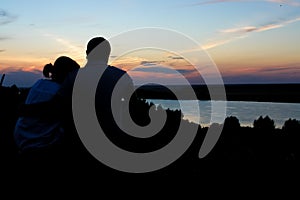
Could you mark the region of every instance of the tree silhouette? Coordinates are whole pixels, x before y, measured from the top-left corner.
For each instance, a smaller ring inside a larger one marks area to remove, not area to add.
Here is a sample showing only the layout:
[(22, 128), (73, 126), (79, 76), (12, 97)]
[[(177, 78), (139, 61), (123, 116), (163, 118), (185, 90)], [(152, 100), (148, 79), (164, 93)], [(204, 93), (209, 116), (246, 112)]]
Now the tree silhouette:
[(292, 119), (290, 118), (289, 120), (285, 121), (284, 126), (283, 124), (282, 130), (287, 133), (296, 133), (300, 134), (299, 131), (300, 133), (300, 121), (296, 120), (297, 119)]
[(231, 117), (227, 117), (225, 120), (224, 125), (224, 129), (239, 129), (241, 127), (240, 124), (239, 120), (238, 118), (234, 116), (229, 116)]
[(268, 117), (267, 115), (264, 119), (261, 115), (256, 121), (255, 119), (253, 125), (255, 129), (258, 129), (266, 131), (271, 131), (275, 129), (275, 125), (274, 120), (270, 119), (269, 115)]
[(276, 134), (275, 133), (275, 124), (273, 120), (268, 116), (264, 117), (260, 116), (257, 120), (255, 120), (253, 124), (254, 128), (255, 140), (253, 140), (254, 147), (256, 156), (258, 160), (262, 161), (273, 160), (278, 159), (278, 138)]
[(300, 154), (299, 141), (300, 143), (300, 121), (299, 121), (295, 119), (288, 119), (284, 124), (282, 128), (282, 131), (285, 137), (285, 148), (284, 148), (286, 151), (286, 159), (291, 160), (295, 160), (299, 158)]
[(10, 87), (0, 87), (0, 157), (3, 158), (7, 159), (8, 161), (16, 155), (16, 149), (13, 137), (13, 132), (14, 128), (17, 118), (17, 109), (19, 105), (19, 89), (14, 85)]
[(3, 74), (0, 81), (0, 87), (2, 87), (4, 81), (5, 75), (6, 74)]
[(240, 128), (241, 128), (239, 120), (235, 117), (234, 116), (230, 116), (225, 119), (224, 124), (223, 130), (220, 139), (221, 142), (225, 143), (226, 146), (232, 146), (238, 144), (236, 143), (240, 143), (240, 135), (241, 137)]

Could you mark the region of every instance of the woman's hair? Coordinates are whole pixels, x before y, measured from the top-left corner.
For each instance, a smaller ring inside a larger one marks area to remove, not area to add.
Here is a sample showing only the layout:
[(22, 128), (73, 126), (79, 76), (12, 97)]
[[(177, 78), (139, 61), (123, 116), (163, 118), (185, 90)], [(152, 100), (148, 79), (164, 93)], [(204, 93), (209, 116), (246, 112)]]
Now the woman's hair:
[(45, 65), (44, 68), (43, 73), (45, 77), (50, 78), (54, 81), (59, 82), (57, 83), (62, 83), (68, 74), (70, 72), (76, 69), (79, 69), (80, 67), (78, 63), (72, 59), (68, 57), (64, 56), (60, 56), (62, 57), (57, 58), (55, 62), (54, 61), (54, 65), (50, 64)]
[(46, 64), (43, 69), (43, 75), (47, 78), (51, 78), (54, 68), (54, 66), (50, 63), (48, 64)]

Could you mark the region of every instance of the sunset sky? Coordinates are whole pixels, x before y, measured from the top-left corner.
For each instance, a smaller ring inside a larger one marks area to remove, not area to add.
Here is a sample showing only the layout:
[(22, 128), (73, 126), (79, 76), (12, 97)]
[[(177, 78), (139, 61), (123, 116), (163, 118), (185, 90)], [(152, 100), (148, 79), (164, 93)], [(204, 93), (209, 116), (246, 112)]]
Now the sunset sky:
[[(4, 84), (9, 86), (13, 84), (23, 87), (29, 86), (41, 77), (41, 71), (44, 65), (54, 61), (58, 56), (65, 55), (70, 56), (83, 66), (85, 62), (85, 47), (89, 39), (95, 36), (103, 36), (109, 39), (124, 32), (143, 27), (157, 27), (177, 31), (191, 38), (199, 43), (199, 49), (203, 49), (219, 69), (226, 83), (300, 83), (300, 0), (181, 0), (112, 0), (108, 1), (96, 0), (54, 0), (50, 1), (42, 0), (1, 0), (0, 9), (0, 75), (4, 73), (7, 75)], [(197, 75), (189, 69), (189, 63), (180, 57), (180, 51), (173, 54), (156, 50), (142, 50), (124, 55), (112, 55), (110, 63), (126, 70), (140, 65), (140, 70), (134, 70), (133, 75), (136, 81), (149, 75), (170, 80), (170, 83), (176, 83), (176, 74), (171, 73), (163, 66), (169, 66), (182, 72), (192, 79)], [(111, 47), (117, 52), (121, 45), (115, 44)]]

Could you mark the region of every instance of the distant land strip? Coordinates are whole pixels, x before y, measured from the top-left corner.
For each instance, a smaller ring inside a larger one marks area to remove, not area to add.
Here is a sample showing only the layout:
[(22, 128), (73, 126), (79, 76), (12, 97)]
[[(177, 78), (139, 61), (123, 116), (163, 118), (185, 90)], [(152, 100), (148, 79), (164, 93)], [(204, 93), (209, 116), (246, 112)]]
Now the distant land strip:
[[(271, 102), (294, 103), (300, 103), (300, 84), (231, 84), (225, 85), (226, 97), (227, 101), (240, 101), (263, 102)], [(166, 87), (159, 85), (145, 85), (140, 87), (137, 86), (137, 96), (141, 98), (148, 99), (162, 99), (171, 100), (176, 99), (175, 95), (168, 88), (172, 89), (172, 90), (181, 95), (180, 100), (219, 100), (218, 95), (214, 95), (214, 99), (211, 99), (207, 85), (194, 85), (192, 86), (195, 92), (197, 99), (195, 99), (192, 95), (188, 94), (187, 89), (188, 86), (171, 85)], [(208, 87), (214, 91), (217, 91), (222, 87), (217, 85), (213, 85)]]

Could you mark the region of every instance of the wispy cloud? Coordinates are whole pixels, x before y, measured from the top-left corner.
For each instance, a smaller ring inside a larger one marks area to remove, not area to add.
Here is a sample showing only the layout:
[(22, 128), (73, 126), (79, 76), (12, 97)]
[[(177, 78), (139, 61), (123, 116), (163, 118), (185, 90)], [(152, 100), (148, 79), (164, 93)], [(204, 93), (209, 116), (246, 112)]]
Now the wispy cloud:
[(293, 20), (286, 21), (276, 24), (268, 24), (260, 26), (250, 26), (235, 28), (222, 30), (219, 32), (226, 34), (245, 34), (253, 32), (261, 32), (274, 29), (280, 28), (285, 26), (285, 25), (299, 21), (300, 21), (300, 17)]
[(69, 52), (70, 56), (72, 56), (72, 58), (76, 60), (80, 60), (80, 62), (82, 57), (83, 59), (84, 52), (84, 48), (77, 46), (68, 40), (67, 39), (51, 34), (47, 33), (43, 35), (47, 37), (48, 37), (54, 40), (66, 48), (65, 51)]
[(0, 9), (0, 25), (4, 25), (12, 22), (16, 20), (17, 18), (17, 16), (13, 15), (2, 9)]
[(256, 71), (259, 73), (276, 73), (276, 75), (279, 71), (280, 74), (284, 73), (288, 73), (292, 74), (295, 73), (299, 75), (300, 70), (299, 65), (300, 67), (300, 64), (298, 64), (294, 66), (292, 64), (289, 66), (274, 66), (263, 68)]
[(236, 40), (241, 39), (247, 37), (245, 36), (241, 36), (239, 37), (232, 37), (225, 39), (221, 38), (223, 39), (210, 39), (212, 40), (206, 43), (207, 44), (202, 45), (202, 49), (206, 50), (214, 48), (220, 46), (224, 45)]
[(285, 4), (293, 6), (300, 6), (300, 2), (299, 2), (292, 0), (265, 0), (265, 1), (274, 3)]
[(268, 31), (269, 30), (281, 28), (286, 26), (287, 25), (300, 21), (300, 17), (297, 17), (297, 18), (276, 23), (271, 23), (259, 26), (247, 26), (234, 28), (226, 29), (219, 31), (219, 35), (202, 46), (203, 49), (209, 49), (226, 44), (236, 40), (248, 37), (251, 33)]
[(298, 83), (300, 78), (299, 74), (300, 70), (300, 63), (287, 63), (289, 64), (281, 65), (274, 65), (262, 67), (263, 68), (252, 67), (245, 70), (241, 69), (241, 70), (236, 69), (232, 72), (228, 72), (228, 70), (223, 72), (222, 73), (223, 79), (225, 83), (232, 83), (230, 84), (237, 83)]
[(36, 74), (40, 74), (41, 76), (42, 72), (43, 71), (39, 68), (41, 67), (33, 66), (25, 67), (9, 66), (10, 67), (5, 67), (0, 69), (0, 73), (6, 73), (21, 72), (28, 72)]
[(0, 53), (5, 52), (7, 50), (3, 49), (0, 49)]
[(142, 61), (141, 60), (140, 65), (148, 66), (151, 65), (155, 65), (163, 63), (165, 61)]
[[(202, 5), (213, 4), (221, 3), (236, 2), (253, 2), (258, 0), (204, 0), (206, 1), (201, 1), (190, 5), (193, 6), (198, 5), (198, 6)], [(292, 6), (300, 6), (300, 3), (294, 0), (262, 0), (262, 1), (271, 3), (284, 4)]]
[(0, 37), (0, 41), (5, 40), (11, 39), (8, 37)]
[(192, 4), (193, 5), (201, 5), (214, 4), (218, 3), (233, 2), (237, 2), (246, 1), (244, 0), (209, 0), (207, 1), (203, 1)]
[(155, 73), (170, 74), (174, 74), (174, 71), (168, 68), (159, 66), (154, 66), (156, 67), (145, 67), (147, 68), (142, 67), (136, 68), (131, 71), (134, 71), (149, 72)]
[(180, 56), (169, 56), (168, 58), (175, 60), (184, 60), (184, 58)]
[(196, 70), (194, 69), (185, 69), (181, 68), (173, 69), (161, 66), (157, 66), (153, 67), (145, 67), (147, 68), (142, 67), (136, 68), (131, 71), (149, 72), (155, 73), (170, 74), (178, 74), (178, 72), (182, 74), (187, 74), (192, 73)]

